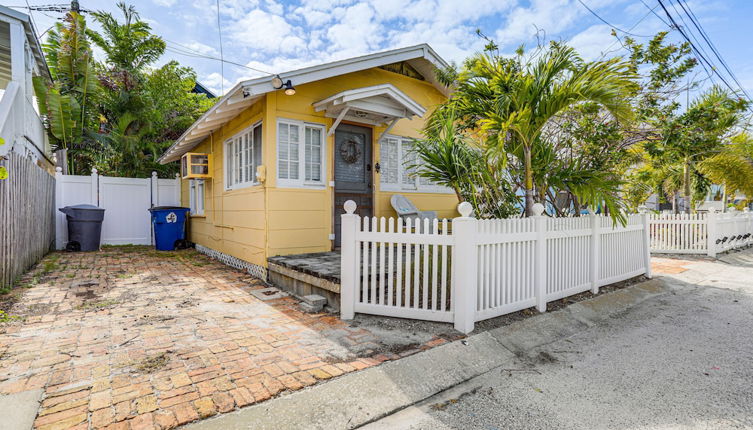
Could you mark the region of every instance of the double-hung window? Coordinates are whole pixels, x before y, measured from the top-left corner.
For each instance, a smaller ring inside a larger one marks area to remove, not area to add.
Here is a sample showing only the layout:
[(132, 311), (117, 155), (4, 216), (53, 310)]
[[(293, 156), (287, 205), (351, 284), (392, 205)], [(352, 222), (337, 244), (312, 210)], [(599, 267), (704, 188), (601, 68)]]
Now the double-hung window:
[(251, 127), (232, 137), (225, 142), (225, 185), (226, 189), (236, 189), (258, 184), (256, 173), (257, 167), (262, 164), (262, 125), (259, 121)]
[(205, 189), (205, 184), (204, 179), (189, 179), (189, 200), (190, 214), (199, 216), (204, 215)]
[(277, 173), (278, 185), (284, 187), (324, 187), (325, 167), (325, 130), (324, 125), (284, 119), (279, 119), (277, 133)]
[(439, 192), (437, 193), (452, 192), (446, 187), (437, 185), (425, 178), (416, 175), (415, 167), (418, 163), (417, 155), (413, 150), (413, 139), (396, 136), (385, 136), (380, 143), (380, 178), (381, 190), (390, 191)]

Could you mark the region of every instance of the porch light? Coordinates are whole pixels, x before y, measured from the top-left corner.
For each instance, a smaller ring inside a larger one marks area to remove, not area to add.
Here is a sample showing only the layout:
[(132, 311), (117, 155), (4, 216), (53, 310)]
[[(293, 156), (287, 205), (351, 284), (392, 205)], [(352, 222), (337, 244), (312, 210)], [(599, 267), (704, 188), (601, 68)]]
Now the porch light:
[(284, 93), (290, 96), (295, 95), (296, 91), (292, 84), (291, 80), (286, 80), (288, 81), (283, 82), (282, 78), (277, 74), (272, 80), (272, 84), (274, 88), (278, 90), (284, 88)]

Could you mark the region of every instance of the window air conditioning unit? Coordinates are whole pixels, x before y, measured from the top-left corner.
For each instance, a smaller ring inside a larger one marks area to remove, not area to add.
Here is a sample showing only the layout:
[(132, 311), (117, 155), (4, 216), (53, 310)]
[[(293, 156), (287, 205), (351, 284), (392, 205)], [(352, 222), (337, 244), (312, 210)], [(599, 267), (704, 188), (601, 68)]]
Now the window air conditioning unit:
[(207, 179), (211, 178), (211, 162), (212, 158), (211, 154), (203, 153), (192, 153), (190, 152), (183, 155), (181, 159), (181, 177), (184, 179)]

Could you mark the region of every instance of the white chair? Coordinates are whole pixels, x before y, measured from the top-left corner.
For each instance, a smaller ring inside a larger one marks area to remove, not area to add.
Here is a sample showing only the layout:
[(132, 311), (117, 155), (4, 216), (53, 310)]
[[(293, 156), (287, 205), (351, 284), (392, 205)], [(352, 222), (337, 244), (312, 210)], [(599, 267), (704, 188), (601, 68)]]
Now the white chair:
[(390, 200), (392, 206), (400, 218), (406, 219), (419, 220), (428, 219), (431, 221), (438, 218), (436, 211), (421, 211), (408, 199), (404, 196), (399, 194), (393, 194)]

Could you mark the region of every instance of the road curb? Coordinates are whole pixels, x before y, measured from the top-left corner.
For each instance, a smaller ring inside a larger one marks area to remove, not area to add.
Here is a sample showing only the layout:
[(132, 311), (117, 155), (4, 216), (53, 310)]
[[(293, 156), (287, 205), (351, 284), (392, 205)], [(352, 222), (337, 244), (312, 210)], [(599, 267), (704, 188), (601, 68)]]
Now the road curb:
[(574, 304), (558, 311), (539, 315), (488, 331), (417, 354), (358, 372), (348, 374), (325, 383), (233, 412), (185, 426), (191, 430), (290, 429), (345, 429), (358, 427), (405, 408), (506, 363), (512, 362), (515, 356), (531, 349), (571, 336), (649, 299), (672, 291), (674, 287), (664, 279), (658, 278)]

